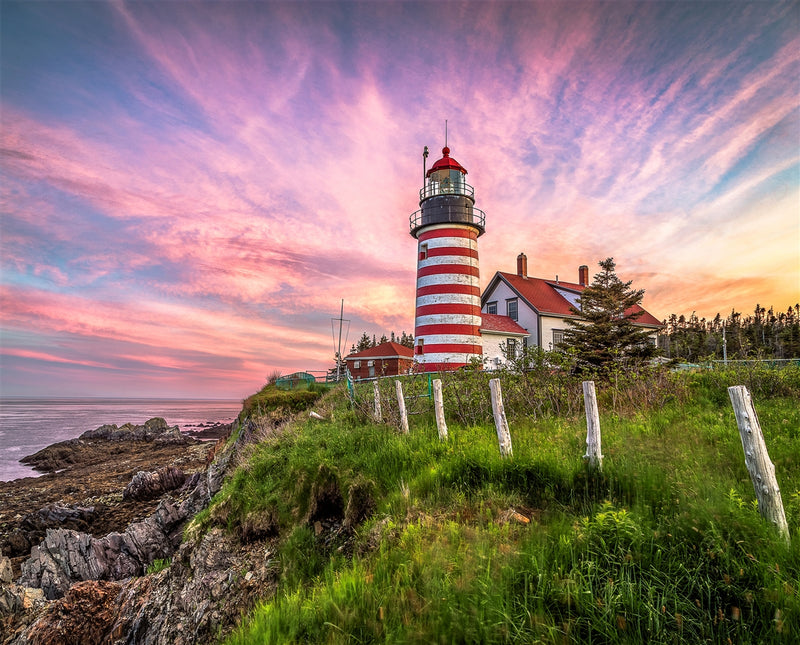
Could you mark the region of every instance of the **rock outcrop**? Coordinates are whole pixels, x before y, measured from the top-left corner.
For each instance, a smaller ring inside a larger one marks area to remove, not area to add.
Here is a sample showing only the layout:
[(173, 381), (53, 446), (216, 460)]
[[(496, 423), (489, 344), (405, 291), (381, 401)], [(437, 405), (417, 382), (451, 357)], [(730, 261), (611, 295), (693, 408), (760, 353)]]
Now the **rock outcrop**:
[(33, 454), (22, 458), (20, 462), (28, 465), (40, 472), (56, 472), (73, 466), (81, 461), (86, 461), (88, 455), (99, 442), (106, 447), (104, 452), (108, 454), (107, 443), (146, 442), (155, 446), (182, 445), (198, 441), (181, 433), (178, 426), (168, 426), (164, 418), (156, 417), (140, 425), (126, 424), (119, 426), (115, 424), (107, 424), (85, 432), (77, 438), (55, 443)]
[(74, 582), (90, 580), (123, 580), (132, 576), (142, 575), (153, 561), (170, 557), (181, 540), (181, 530), (186, 521), (206, 506), (209, 498), (207, 478), (199, 477), (192, 480), (195, 486), (181, 501), (163, 499), (153, 514), (143, 521), (133, 523), (122, 533), (112, 533), (98, 539), (88, 534), (68, 529), (48, 529), (44, 541), (31, 549), (31, 557), (23, 563), (20, 584), (42, 589), (47, 599), (61, 598)]
[(220, 635), (228, 633), (238, 621), (242, 612), (250, 608), (261, 598), (273, 591), (277, 583), (279, 567), (270, 546), (262, 542), (243, 546), (234, 538), (221, 529), (211, 529), (196, 543), (183, 543), (173, 558), (171, 566), (155, 575), (133, 579), (124, 588), (119, 598), (118, 620), (112, 627), (108, 638), (104, 642), (119, 645), (123, 643), (193, 645), (200, 643), (218, 642)]
[(77, 440), (92, 440), (101, 439), (109, 441), (151, 441), (159, 443), (186, 443), (192, 440), (183, 435), (177, 426), (169, 426), (163, 418), (156, 417), (146, 421), (143, 425), (125, 424), (119, 427), (115, 424), (106, 424), (94, 430), (90, 430), (83, 433)]
[(179, 488), (185, 483), (186, 477), (182, 470), (171, 466), (166, 466), (154, 472), (139, 471), (124, 490), (122, 495), (123, 499), (145, 500), (159, 497), (166, 492)]
[[(31, 558), (23, 563), (20, 584), (3, 585), (3, 594), (12, 587), (15, 606), (25, 597), (30, 608), (24, 616), (17, 609), (17, 621), (0, 642), (11, 645), (38, 643), (156, 644), (161, 643), (189, 644), (218, 642), (258, 600), (275, 591), (279, 570), (272, 540), (278, 532), (277, 518), (267, 512), (248, 517), (247, 529), (238, 534), (225, 531), (218, 522), (202, 534), (196, 532), (182, 542), (184, 524), (207, 504), (218, 491), (237, 453), (262, 430), (246, 422), (236, 442), (214, 448), (214, 458), (206, 470), (186, 477), (182, 486), (162, 497), (154, 513), (142, 521), (132, 523), (125, 530), (97, 537), (72, 529), (49, 528), (43, 542), (32, 549)], [(163, 570), (142, 576), (152, 561), (163, 560)], [(330, 503), (328, 487), (320, 488), (320, 511)], [(336, 502), (337, 516), (343, 503)], [(45, 602), (44, 597), (58, 599)]]

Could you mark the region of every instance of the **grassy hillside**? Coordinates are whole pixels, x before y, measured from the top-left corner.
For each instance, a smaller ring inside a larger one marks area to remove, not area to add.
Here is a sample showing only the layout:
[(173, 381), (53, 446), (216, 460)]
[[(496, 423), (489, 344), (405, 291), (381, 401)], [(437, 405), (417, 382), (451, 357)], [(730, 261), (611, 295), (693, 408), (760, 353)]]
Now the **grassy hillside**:
[[(412, 417), (410, 435), (398, 433), (393, 379), (381, 384), (385, 424), (371, 422), (372, 385), (358, 387), (353, 406), (342, 389), (334, 390), (315, 404), (324, 421), (303, 417), (280, 434), (265, 437), (193, 529), (222, 524), (245, 540), (271, 540), (281, 581), (279, 590), (243, 621), (228, 643), (352, 642), (421, 643), (484, 643), (519, 642), (792, 643), (800, 641), (800, 368), (775, 371), (755, 369), (683, 375), (660, 372), (617, 375), (611, 383), (598, 384), (605, 460), (602, 475), (587, 471), (582, 462), (586, 432), (579, 381), (542, 370), (524, 376), (508, 374), (501, 376), (515, 455), (504, 461), (499, 456), (485, 373), (447, 375), (444, 385), (450, 439), (439, 442), (425, 378), (405, 382)], [(786, 545), (758, 515), (726, 386), (741, 383), (751, 388), (783, 496), (793, 543)]]

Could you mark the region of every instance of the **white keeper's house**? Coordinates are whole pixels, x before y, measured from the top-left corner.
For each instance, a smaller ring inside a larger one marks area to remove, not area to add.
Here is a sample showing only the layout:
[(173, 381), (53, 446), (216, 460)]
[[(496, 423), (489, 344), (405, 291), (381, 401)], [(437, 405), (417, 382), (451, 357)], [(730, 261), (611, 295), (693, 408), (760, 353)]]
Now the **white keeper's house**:
[[(571, 307), (579, 308), (578, 297), (589, 284), (589, 269), (586, 264), (578, 267), (578, 283), (562, 281), (557, 276), (552, 280), (527, 275), (527, 257), (522, 253), (517, 256), (517, 273), (496, 272), (481, 296), (481, 306), (482, 316), (489, 316), (490, 325), (511, 330), (509, 323), (516, 325), (516, 333), (499, 333), (492, 335), (490, 342), (482, 327), (484, 363), (489, 370), (505, 363), (505, 357), (500, 345), (520, 350), (524, 346), (537, 346), (549, 351), (558, 347), (563, 341), (564, 332), (569, 328), (567, 320), (580, 318), (571, 312)], [(654, 344), (657, 340), (657, 333), (664, 326), (651, 314), (637, 305), (633, 310), (642, 312), (634, 324), (651, 330)]]

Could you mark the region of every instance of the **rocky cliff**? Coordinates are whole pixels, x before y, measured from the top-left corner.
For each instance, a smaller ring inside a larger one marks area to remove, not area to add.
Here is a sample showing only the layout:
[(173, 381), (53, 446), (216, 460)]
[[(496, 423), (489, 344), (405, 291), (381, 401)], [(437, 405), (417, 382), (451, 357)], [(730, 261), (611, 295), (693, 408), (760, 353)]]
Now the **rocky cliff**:
[[(264, 541), (234, 538), (218, 528), (181, 542), (187, 522), (218, 492), (237, 452), (254, 436), (256, 426), (245, 420), (235, 443), (202, 444), (208, 454), (202, 468), (185, 473), (175, 465), (180, 458), (151, 471), (136, 471), (125, 484), (117, 477), (119, 484), (115, 499), (141, 505), (143, 498), (156, 507), (147, 517), (130, 523), (126, 528), (100, 536), (81, 530), (94, 511), (91, 506), (52, 506), (36, 512), (49, 521), (70, 523), (73, 527), (47, 526), (43, 540), (31, 548), (30, 557), (21, 564), (21, 576), (13, 583), (11, 560), (0, 557), (0, 622), (3, 626), (3, 643), (194, 643), (211, 641), (234, 625), (240, 613), (268, 591), (275, 577), (271, 550)], [(63, 464), (88, 444), (91, 455), (99, 442), (107, 447), (140, 442), (146, 451), (183, 444), (186, 451), (194, 447), (159, 420), (139, 426), (104, 426), (73, 441), (38, 452), (37, 462), (53, 467), (56, 454)], [(253, 531), (250, 538), (262, 538), (270, 532)]]

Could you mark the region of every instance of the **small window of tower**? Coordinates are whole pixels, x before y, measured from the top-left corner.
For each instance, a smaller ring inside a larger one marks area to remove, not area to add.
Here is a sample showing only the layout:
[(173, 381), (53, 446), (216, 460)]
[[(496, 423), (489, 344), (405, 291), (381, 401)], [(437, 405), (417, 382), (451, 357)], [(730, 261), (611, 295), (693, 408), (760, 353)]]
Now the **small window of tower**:
[(426, 260), (428, 255), (428, 243), (424, 243), (420, 245), (419, 258), (419, 260)]

